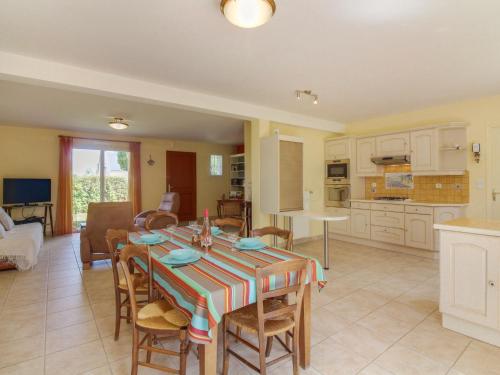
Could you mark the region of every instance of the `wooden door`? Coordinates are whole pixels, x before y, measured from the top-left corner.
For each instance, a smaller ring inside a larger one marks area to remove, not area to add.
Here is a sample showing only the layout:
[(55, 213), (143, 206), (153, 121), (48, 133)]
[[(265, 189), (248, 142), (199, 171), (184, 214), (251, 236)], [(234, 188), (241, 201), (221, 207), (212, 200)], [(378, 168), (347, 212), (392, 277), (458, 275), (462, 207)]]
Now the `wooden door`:
[(441, 281), (441, 297), (440, 308), (441, 312), (455, 316), (465, 320), (494, 328), (498, 328), (498, 292), (497, 288), (499, 264), (499, 254), (500, 240), (494, 237), (452, 232), (442, 231), (440, 235), (441, 239), (440, 267)]
[(357, 172), (359, 176), (368, 175), (375, 175), (377, 172), (377, 166), (370, 159), (375, 156), (376, 148), (376, 140), (374, 136), (369, 138), (363, 138), (357, 140), (356, 154), (357, 158)]
[(405, 224), (407, 232), (405, 238), (405, 242), (406, 246), (425, 249), (432, 250), (433, 248), (433, 241), (432, 237), (433, 233), (433, 219), (432, 215), (409, 214), (405, 214)]
[(196, 201), (197, 195), (196, 172), (196, 153), (192, 152), (166, 151), (166, 175), (167, 191), (175, 192), (179, 193), (180, 201), (179, 220), (184, 221), (191, 220), (195, 220), (197, 216), (197, 208)]
[(411, 132), (411, 161), (412, 171), (433, 171), (438, 169), (438, 150), (437, 133), (435, 129), (427, 129), (423, 130)]

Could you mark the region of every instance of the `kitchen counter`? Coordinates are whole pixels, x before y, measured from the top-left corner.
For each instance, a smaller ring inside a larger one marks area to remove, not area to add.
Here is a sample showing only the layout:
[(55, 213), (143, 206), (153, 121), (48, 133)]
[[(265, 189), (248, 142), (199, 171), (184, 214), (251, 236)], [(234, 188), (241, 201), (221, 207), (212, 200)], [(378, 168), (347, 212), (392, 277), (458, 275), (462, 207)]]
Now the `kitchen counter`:
[(434, 225), (434, 229), (442, 230), (465, 233), (494, 236), (500, 237), (500, 221), (496, 220), (477, 219), (465, 218), (457, 219)]
[(409, 199), (401, 201), (393, 200), (385, 200), (363, 199), (351, 199), (351, 202), (372, 203), (394, 204), (401, 205), (425, 206), (432, 207), (464, 207), (468, 205), (468, 203), (446, 203), (426, 202), (416, 201)]

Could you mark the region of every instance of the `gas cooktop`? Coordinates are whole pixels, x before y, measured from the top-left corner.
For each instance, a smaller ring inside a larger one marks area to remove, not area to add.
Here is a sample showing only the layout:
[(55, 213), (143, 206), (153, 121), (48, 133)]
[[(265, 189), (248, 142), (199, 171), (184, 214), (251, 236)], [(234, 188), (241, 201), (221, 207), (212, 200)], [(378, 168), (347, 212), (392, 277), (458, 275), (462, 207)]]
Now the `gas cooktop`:
[(403, 201), (409, 198), (404, 197), (390, 196), (389, 196), (381, 196), (373, 198), (375, 200), (382, 200), (399, 201)]

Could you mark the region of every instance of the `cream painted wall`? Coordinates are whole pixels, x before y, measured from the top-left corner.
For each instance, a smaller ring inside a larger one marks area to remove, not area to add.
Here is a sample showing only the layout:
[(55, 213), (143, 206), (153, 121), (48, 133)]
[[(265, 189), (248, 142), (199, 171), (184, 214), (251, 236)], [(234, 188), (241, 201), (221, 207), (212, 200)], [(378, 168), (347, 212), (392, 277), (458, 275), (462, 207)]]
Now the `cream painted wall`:
[[(492, 126), (500, 126), (500, 94), (499, 96), (485, 97), (473, 100), (469, 100), (402, 113), (353, 122), (348, 124), (347, 131), (349, 135), (358, 135), (384, 131), (398, 130), (422, 126), (441, 124), (457, 121), (468, 123), (468, 134), (469, 150), (473, 142), (481, 142), (481, 160), (479, 164), (474, 162), (470, 151), (468, 151), (468, 169), (470, 173), (470, 204), (467, 210), (467, 215), (472, 217), (483, 218), (487, 217), (487, 209), (490, 202), (490, 193), (487, 189), (488, 183), (488, 163), (494, 161), (488, 160), (490, 146), (488, 142), (488, 128)], [(497, 173), (500, 173), (499, 167)], [(484, 187), (480, 188), (482, 183)]]
[[(59, 150), (58, 141), (58, 134), (117, 140), (141, 141), (142, 199), (143, 210), (153, 209), (158, 206), (160, 197), (166, 190), (165, 171), (167, 150), (197, 152), (197, 210), (200, 217), (204, 208), (208, 207), (211, 213), (216, 215), (216, 200), (224, 193), (228, 194), (230, 181), (229, 172), (229, 156), (234, 150), (234, 146), (153, 138), (132, 138), (65, 131), (53, 129), (29, 128), (24, 127), (0, 125), (0, 178), (7, 177), (15, 177), (52, 178), (52, 200), (56, 204), (57, 191)], [(222, 154), (224, 161), (224, 175), (220, 177), (209, 176), (209, 154)], [(156, 162), (151, 168), (146, 162), (150, 154)], [(3, 196), (2, 185), (0, 183), (0, 201)]]

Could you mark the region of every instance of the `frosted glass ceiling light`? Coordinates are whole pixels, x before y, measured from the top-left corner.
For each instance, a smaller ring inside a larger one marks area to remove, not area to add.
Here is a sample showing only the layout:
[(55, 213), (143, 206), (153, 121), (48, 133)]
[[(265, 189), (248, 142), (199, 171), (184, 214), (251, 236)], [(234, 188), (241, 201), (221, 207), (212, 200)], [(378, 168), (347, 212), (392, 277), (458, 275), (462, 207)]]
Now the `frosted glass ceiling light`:
[(253, 28), (258, 27), (268, 22), (274, 14), (276, 10), (276, 6), (274, 0), (222, 0), (220, 7), (223, 14), (229, 22), (239, 27), (246, 28)]
[(123, 130), (128, 128), (129, 127), (128, 123), (125, 122), (123, 118), (116, 117), (112, 119), (114, 120), (109, 121), (108, 124), (111, 128), (118, 130)]

